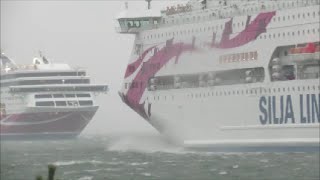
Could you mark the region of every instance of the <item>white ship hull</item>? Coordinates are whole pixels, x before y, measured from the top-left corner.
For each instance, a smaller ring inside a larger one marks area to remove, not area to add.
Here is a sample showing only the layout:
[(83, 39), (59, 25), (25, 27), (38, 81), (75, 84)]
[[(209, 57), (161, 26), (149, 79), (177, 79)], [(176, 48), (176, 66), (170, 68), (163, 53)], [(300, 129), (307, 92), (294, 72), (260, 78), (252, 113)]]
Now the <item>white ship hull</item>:
[[(273, 146), (312, 145), (319, 145), (319, 107), (320, 101), (319, 86), (315, 86), (315, 81), (300, 82), (295, 85), (291, 82), (278, 84), (272, 86), (264, 84), (258, 84), (251, 86), (234, 86), (227, 89), (223, 87), (206, 88), (183, 90), (174, 90), (167, 92), (158, 92), (149, 96), (157, 96), (156, 101), (149, 101), (152, 105), (151, 110), (150, 123), (162, 133), (175, 140), (188, 146), (205, 146), (209, 145), (226, 146)], [(301, 92), (297, 92), (297, 86), (301, 86)], [(279, 87), (281, 92), (275, 94), (274, 89), (278, 91)], [(247, 91), (253, 91), (253, 94), (246, 94)], [(243, 94), (236, 94), (237, 91), (245, 93)], [(191, 94), (198, 97), (192, 99)], [(171, 96), (174, 96), (174, 100), (171, 100)], [(270, 88), (272, 93), (267, 92)], [(165, 95), (169, 100), (164, 99)], [(294, 87), (296, 92), (292, 92)], [(302, 91), (303, 86), (306, 90)], [(308, 86), (312, 89), (307, 90)]]
[[(1, 75), (0, 79), (1, 83), (0, 124), (0, 135), (1, 139), (38, 139), (49, 138), (53, 139), (70, 138), (78, 136), (92, 119), (99, 107), (95, 101), (96, 93), (107, 92), (107, 85), (102, 85), (90, 84), (89, 78), (84, 70), (73, 69), (66, 64), (35, 63), (27, 66), (18, 66), (1, 53)], [(40, 59), (36, 59), (33, 61), (44, 61), (44, 58)]]
[[(223, 6), (227, 17), (221, 16), (215, 19), (210, 12), (215, 12), (216, 7), (185, 13), (185, 16), (175, 15), (163, 15), (159, 18), (152, 16), (154, 21), (158, 20), (162, 23), (151, 28), (147, 27), (135, 30), (136, 38), (134, 47), (125, 76), (124, 84), (120, 94), (124, 102), (156, 128), (160, 132), (176, 142), (189, 146), (199, 147), (208, 146), (263, 147), (284, 146), (319, 147), (320, 99), (320, 76), (319, 7), (319, 1), (313, 1), (314, 5), (294, 1), (272, 2), (252, 1), (252, 3), (243, 1), (235, 2), (231, 1), (231, 5)], [(139, 17), (122, 17), (118, 19), (122, 27), (131, 21), (140, 21)], [(296, 53), (290, 52), (295, 46), (304, 47), (303, 51)], [(126, 27), (120, 33), (128, 33)]]

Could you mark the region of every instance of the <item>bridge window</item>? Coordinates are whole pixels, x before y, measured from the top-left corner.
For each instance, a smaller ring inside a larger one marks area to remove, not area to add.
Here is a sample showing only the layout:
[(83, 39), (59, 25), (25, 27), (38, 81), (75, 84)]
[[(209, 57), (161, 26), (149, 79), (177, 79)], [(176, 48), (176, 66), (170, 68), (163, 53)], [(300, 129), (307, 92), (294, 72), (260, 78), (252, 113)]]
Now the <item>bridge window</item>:
[(79, 101), (80, 106), (92, 106), (93, 105), (93, 101)]
[(50, 94), (41, 94), (39, 95), (35, 95), (35, 98), (39, 99), (44, 98), (52, 98), (52, 95)]
[(46, 101), (42, 102), (36, 102), (36, 106), (55, 106), (54, 102), (52, 101)]
[(75, 94), (66, 94), (65, 96), (68, 98), (74, 98), (75, 96)]
[(66, 104), (67, 106), (66, 101), (56, 101), (55, 104), (56, 102), (56, 106), (66, 106)]
[(53, 97), (56, 98), (64, 98), (64, 95), (62, 94), (53, 94)]
[(89, 94), (77, 94), (77, 97), (91, 97), (91, 95)]

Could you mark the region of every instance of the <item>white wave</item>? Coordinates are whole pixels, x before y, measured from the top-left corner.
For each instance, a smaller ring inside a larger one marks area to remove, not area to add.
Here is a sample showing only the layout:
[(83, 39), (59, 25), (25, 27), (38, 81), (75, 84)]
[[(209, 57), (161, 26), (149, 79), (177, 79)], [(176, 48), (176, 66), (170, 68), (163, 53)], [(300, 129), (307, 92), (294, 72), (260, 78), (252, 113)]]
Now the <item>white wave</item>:
[(136, 162), (130, 163), (131, 166), (137, 166), (150, 164), (147, 162), (140, 163)]
[(221, 175), (225, 175), (228, 174), (226, 171), (222, 171), (218, 173)]
[(131, 151), (135, 152), (152, 153), (157, 152), (176, 153), (180, 153), (184, 150), (183, 149), (182, 147), (178, 147), (170, 143), (163, 137), (157, 134), (158, 135), (150, 134), (133, 134), (128, 135), (123, 135), (119, 136), (116, 138), (112, 139), (107, 148), (105, 149), (108, 151), (117, 151), (124, 152)]
[(123, 161), (112, 162), (114, 161), (110, 162), (106, 162), (106, 164), (111, 165), (120, 165), (126, 163)]
[(91, 170), (84, 170), (85, 172), (89, 172), (89, 173), (101, 171), (104, 169), (93, 169)]
[(62, 161), (54, 162), (53, 165), (58, 166), (67, 166), (81, 164), (87, 164), (85, 163), (94, 164), (103, 164), (103, 162), (94, 160), (90, 160), (92, 161)]
[(92, 180), (94, 178), (91, 176), (85, 176), (78, 179), (79, 180)]
[(239, 168), (239, 165), (233, 165), (232, 168), (235, 169)]
[(151, 173), (141, 173), (141, 175), (149, 177), (151, 176)]
[(264, 163), (268, 163), (270, 161), (267, 159), (261, 159), (260, 162)]

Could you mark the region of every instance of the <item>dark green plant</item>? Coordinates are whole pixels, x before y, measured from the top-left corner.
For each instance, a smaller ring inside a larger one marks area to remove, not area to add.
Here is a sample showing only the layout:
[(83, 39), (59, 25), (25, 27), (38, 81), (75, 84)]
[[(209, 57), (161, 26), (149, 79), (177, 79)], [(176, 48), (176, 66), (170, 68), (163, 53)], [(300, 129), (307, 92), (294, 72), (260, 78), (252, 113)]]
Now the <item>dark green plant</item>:
[(48, 165), (48, 180), (54, 180), (55, 170), (56, 172), (56, 166), (52, 165)]
[(36, 180), (43, 180), (42, 175), (41, 177), (40, 175), (36, 177)]
[[(54, 180), (55, 170), (56, 172), (56, 166), (54, 165), (48, 165), (48, 179), (46, 180)], [(42, 176), (41, 177), (40, 175), (36, 177), (36, 180), (44, 180)]]

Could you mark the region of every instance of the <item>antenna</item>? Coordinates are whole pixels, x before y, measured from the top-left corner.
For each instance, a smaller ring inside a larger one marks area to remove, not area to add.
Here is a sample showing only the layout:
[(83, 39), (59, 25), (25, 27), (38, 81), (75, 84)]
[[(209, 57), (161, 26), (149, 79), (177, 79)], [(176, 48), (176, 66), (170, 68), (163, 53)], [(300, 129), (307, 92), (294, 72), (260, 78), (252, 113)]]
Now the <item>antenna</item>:
[(128, 2), (126, 0), (125, 5), (125, 9), (128, 10)]
[(144, 1), (148, 2), (148, 9), (151, 9), (151, 1), (153, 0), (146, 0)]

